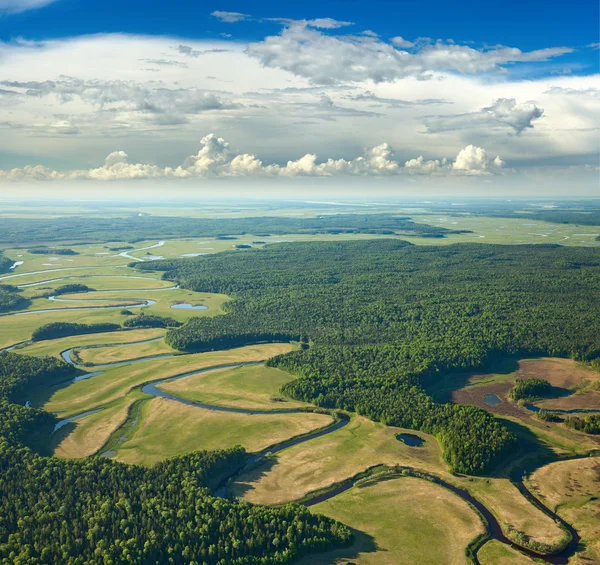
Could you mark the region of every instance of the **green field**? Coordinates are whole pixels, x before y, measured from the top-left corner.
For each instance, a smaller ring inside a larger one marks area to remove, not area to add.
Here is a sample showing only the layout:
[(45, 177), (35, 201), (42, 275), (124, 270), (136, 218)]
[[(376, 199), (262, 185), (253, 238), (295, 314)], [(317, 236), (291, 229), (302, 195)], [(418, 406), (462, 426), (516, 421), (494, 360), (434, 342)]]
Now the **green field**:
[[(90, 334), (25, 344), (14, 351), (24, 355), (60, 357), (60, 353), (73, 347), (88, 372), (95, 372), (94, 365), (121, 363), (155, 355), (174, 356), (101, 369), (102, 373), (78, 382), (60, 382), (31, 392), (30, 403), (65, 418), (93, 410), (99, 410), (61, 428), (51, 439), (51, 447), (58, 458), (79, 459), (107, 452), (118, 462), (151, 466), (167, 458), (200, 450), (241, 446), (254, 453), (274, 444), (332, 423), (331, 415), (314, 413), (250, 414), (214, 411), (142, 394), (142, 384), (216, 366), (214, 370), (161, 385), (161, 389), (180, 398), (216, 406), (266, 411), (312, 406), (281, 394), (281, 387), (295, 379), (294, 374), (262, 364), (231, 368), (217, 368), (232, 363), (256, 363), (298, 348), (290, 343), (265, 344), (184, 355), (164, 343), (165, 329), (149, 328)], [(532, 413), (510, 401), (507, 394), (515, 379), (541, 375), (554, 385), (575, 393), (539, 403), (552, 409), (596, 406), (598, 373), (569, 359), (541, 358), (507, 362), (488, 372), (456, 373), (437, 378), (428, 392), (438, 400), (477, 405), (491, 412), (529, 444), (529, 451), (485, 478), (451, 474), (436, 436), (386, 425), (352, 413), (348, 424), (332, 433), (299, 444), (272, 455), (240, 475), (228, 485), (229, 494), (257, 504), (280, 505), (345, 480), (375, 465), (403, 466), (429, 473), (468, 491), (492, 512), (506, 533), (517, 530), (533, 541), (556, 546), (565, 535), (555, 522), (524, 498), (508, 478), (509, 470), (532, 460), (585, 453), (598, 447), (597, 439), (559, 424), (542, 423)], [(0, 348), (27, 341), (35, 329), (54, 321), (85, 323), (111, 322), (121, 324), (129, 317), (120, 313), (122, 306), (152, 300), (156, 304), (131, 310), (186, 321), (193, 317), (227, 316), (228, 295), (182, 289), (155, 273), (127, 267), (133, 258), (149, 261), (152, 255), (172, 259), (194, 254), (232, 251), (240, 243), (262, 248), (264, 243), (404, 238), (417, 245), (444, 245), (466, 241), (513, 244), (558, 242), (562, 245), (594, 246), (593, 237), (575, 234), (594, 233), (596, 228), (567, 224), (553, 225), (538, 221), (423, 214), (415, 221), (475, 232), (434, 238), (363, 234), (265, 236), (243, 235), (232, 241), (209, 238), (138, 242), (124, 257), (107, 249), (124, 243), (74, 245), (79, 255), (39, 256), (22, 249), (7, 249), (6, 255), (25, 262), (13, 272), (0, 277), (0, 282), (18, 285), (41, 283), (23, 288), (22, 295), (31, 301), (25, 312), (47, 309), (56, 311), (18, 315), (0, 315)], [(401, 478), (354, 488), (310, 509), (342, 521), (356, 531), (353, 547), (298, 562), (335, 565), (468, 563), (464, 548), (483, 530), (478, 516), (464, 501), (444, 488), (416, 478)], [(587, 545), (574, 564), (600, 558), (600, 545), (593, 527), (598, 513), (595, 464), (554, 463), (538, 470), (528, 483), (539, 498), (578, 528)], [(489, 541), (477, 554), (481, 565), (524, 565), (532, 560), (498, 541)], [(61, 295), (65, 302), (47, 300), (55, 289), (66, 284), (85, 284), (94, 291)], [(395, 437), (406, 432), (425, 440), (421, 447), (409, 447)], [(503, 400), (499, 408), (483, 405), (483, 396), (491, 391)], [(181, 302), (208, 306), (205, 310), (173, 309), (173, 305)], [(114, 309), (72, 310), (99, 305), (116, 305)]]
[(279, 393), (280, 386), (293, 379), (293, 375), (277, 369), (260, 365), (258, 366), (239, 367), (232, 369), (225, 369), (204, 374), (197, 375), (162, 385), (159, 388), (179, 397), (212, 405), (264, 410), (307, 406), (308, 404), (291, 400), (284, 397)]
[(313, 556), (300, 561), (300, 565), (344, 565), (348, 563), (359, 565), (397, 565), (401, 563), (424, 565), (439, 563), (450, 565), (465, 565), (469, 563), (465, 553), (466, 546), (483, 531), (483, 525), (478, 516), (465, 502), (447, 490), (426, 481), (414, 478), (399, 478), (360, 488), (356, 487), (328, 501), (316, 505), (311, 510), (339, 520), (357, 531), (354, 545), (348, 549), (335, 551), (321, 556)]
[(332, 420), (329, 415), (306, 413), (279, 415), (253, 415), (218, 412), (189, 406), (163, 398), (154, 398), (143, 403), (137, 425), (128, 433), (128, 438), (117, 447), (116, 459), (123, 462), (149, 465), (173, 455), (178, 455), (201, 449), (218, 449), (241, 445), (249, 451), (259, 451), (282, 440), (328, 425)]
[(478, 551), (478, 558), (481, 565), (532, 565), (536, 563), (533, 559), (507, 545), (495, 540), (490, 540)]

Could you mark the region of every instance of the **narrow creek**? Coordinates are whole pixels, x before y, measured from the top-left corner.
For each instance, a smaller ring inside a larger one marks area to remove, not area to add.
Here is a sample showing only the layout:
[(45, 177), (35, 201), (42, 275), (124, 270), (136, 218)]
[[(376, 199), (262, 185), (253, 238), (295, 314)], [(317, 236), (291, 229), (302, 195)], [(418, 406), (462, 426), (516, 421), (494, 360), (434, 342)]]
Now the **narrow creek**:
[[(439, 477), (410, 468), (404, 467), (403, 469), (443, 487), (449, 490), (464, 500), (477, 510), (487, 523), (489, 534), (474, 550), (474, 562), (479, 565), (477, 553), (487, 540), (495, 539), (516, 549), (535, 559), (541, 559), (552, 565), (566, 565), (569, 559), (575, 552), (580, 541), (580, 536), (574, 528), (542, 503), (528, 490), (523, 481), (524, 475), (534, 469), (525, 470), (520, 476), (513, 478), (513, 483), (527, 500), (566, 529), (571, 534), (571, 540), (565, 549), (558, 554), (542, 556), (513, 542), (505, 536), (497, 519), (487, 507), (466, 490), (445, 481)], [(155, 379), (140, 386), (142, 392), (151, 396), (164, 398), (187, 405), (209, 410), (252, 415), (304, 413), (305, 409), (292, 408), (288, 409), (261, 410), (214, 405), (185, 399), (159, 389), (160, 385), (195, 375), (208, 373), (219, 370), (251, 365), (258, 365), (262, 362), (234, 363), (184, 372), (170, 377)], [(250, 454), (243, 468), (226, 478), (215, 492), (216, 496), (223, 497), (227, 496), (227, 484), (236, 477), (258, 464), (264, 458), (304, 442), (332, 433), (346, 425), (349, 421), (348, 416), (342, 415), (326, 426), (268, 447), (259, 452)], [(335, 497), (354, 487), (360, 479), (349, 478), (327, 491), (318, 493), (300, 502), (308, 507)], [(107, 369), (145, 360), (173, 356), (169, 354), (148, 357), (96, 366), (95, 368)], [(67, 424), (103, 409), (98, 407), (59, 421), (56, 426), (55, 431)], [(67, 362), (81, 368), (72, 358), (73, 348), (61, 353), (62, 358)], [(150, 340), (118, 344), (106, 344), (98, 347), (125, 346), (159, 340), (163, 338), (155, 338)], [(112, 457), (117, 453), (114, 449), (101, 452), (101, 456)], [(110, 436), (120, 435), (118, 443), (125, 438), (120, 427)], [(99, 375), (102, 371), (75, 377), (79, 379)], [(390, 479), (395, 477), (389, 476), (381, 479)]]

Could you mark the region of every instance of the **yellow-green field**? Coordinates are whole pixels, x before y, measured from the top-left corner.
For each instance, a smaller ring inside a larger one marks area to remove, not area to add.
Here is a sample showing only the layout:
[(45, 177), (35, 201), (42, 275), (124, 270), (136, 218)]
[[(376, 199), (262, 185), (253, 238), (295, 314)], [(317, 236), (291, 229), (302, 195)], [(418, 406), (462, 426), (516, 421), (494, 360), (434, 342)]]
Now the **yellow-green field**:
[(59, 412), (64, 416), (69, 416), (87, 411), (109, 403), (121, 398), (134, 388), (144, 383), (210, 367), (235, 363), (261, 361), (290, 350), (294, 347), (288, 344), (266, 344), (221, 351), (179, 356), (159, 361), (149, 360), (129, 365), (120, 366), (108, 369), (100, 375), (74, 383), (57, 391), (43, 408), (52, 412)]
[(336, 519), (356, 530), (354, 546), (321, 555), (311, 556), (299, 561), (299, 565), (345, 565), (350, 562), (359, 565), (398, 565), (402, 563), (417, 565), (443, 564), (448, 565), (468, 565), (465, 551), (467, 544), (485, 530), (478, 516), (467, 503), (446, 489), (421, 479), (407, 477), (387, 481), (364, 487), (355, 487), (328, 501), (316, 505), (310, 510)]
[[(162, 338), (158, 341), (152, 341), (144, 343), (137, 343), (125, 346), (112, 346), (97, 348), (88, 348), (79, 350), (79, 357), (85, 363), (90, 363), (94, 365), (98, 365), (114, 363), (157, 355), (175, 354), (179, 353), (167, 345)], [(155, 329), (157, 339), (165, 335), (166, 330)], [(152, 336), (146, 339), (154, 339)]]
[(188, 377), (184, 379), (163, 384), (159, 388), (182, 398), (207, 404), (240, 408), (265, 410), (308, 406), (308, 404), (283, 397), (279, 392), (280, 387), (294, 378), (288, 373), (277, 369), (259, 365), (220, 370)]
[(132, 431), (128, 433), (128, 439), (118, 446), (116, 459), (123, 462), (149, 465), (173, 455), (178, 455), (201, 449), (218, 449), (241, 445), (248, 451), (258, 451), (283, 440), (327, 425), (333, 420), (327, 415), (310, 413), (253, 415), (221, 412), (190, 406), (163, 398), (154, 398), (143, 403), (138, 422)]
[(578, 564), (600, 563), (600, 457), (587, 458), (553, 463), (536, 470), (528, 479), (527, 486), (549, 507), (574, 526), (581, 535), (583, 542), (583, 551), (577, 554), (572, 562)]
[(510, 546), (502, 543), (496, 540), (489, 540), (479, 551), (477, 556), (481, 565), (533, 565), (538, 562), (532, 559), (526, 555), (514, 549)]

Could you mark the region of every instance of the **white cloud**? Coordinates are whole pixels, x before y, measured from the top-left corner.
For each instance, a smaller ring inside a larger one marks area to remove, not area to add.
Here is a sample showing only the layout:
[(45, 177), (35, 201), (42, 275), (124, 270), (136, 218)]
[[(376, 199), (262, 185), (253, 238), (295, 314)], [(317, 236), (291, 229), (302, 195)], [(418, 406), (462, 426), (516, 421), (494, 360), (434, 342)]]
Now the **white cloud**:
[(388, 143), (383, 143), (350, 160), (330, 158), (319, 163), (315, 154), (307, 154), (296, 160), (290, 160), (285, 165), (273, 164), (266, 165), (253, 154), (236, 154), (231, 151), (227, 142), (212, 133), (201, 139), (201, 148), (198, 153), (187, 158), (182, 165), (175, 168), (168, 167), (162, 168), (154, 164), (130, 163), (126, 151), (115, 151), (107, 156), (103, 166), (87, 170), (56, 171), (40, 165), (14, 169), (6, 171), (0, 170), (0, 180), (16, 181), (25, 180), (93, 180), (104, 181), (173, 178), (258, 177), (287, 177), (310, 176), (322, 177), (345, 176), (386, 176), (406, 173), (439, 174), (489, 175), (498, 171), (503, 164), (499, 157), (490, 162), (485, 150), (471, 145), (465, 148), (458, 154), (454, 163), (448, 163), (446, 159), (425, 162), (422, 157), (405, 162), (404, 168), (394, 157), (392, 150)]
[(412, 42), (407, 40), (400, 36), (398, 36), (391, 38), (391, 42), (396, 46), (400, 48), (409, 48), (414, 47), (415, 43)]
[(541, 117), (545, 111), (532, 102), (518, 104), (514, 98), (499, 98), (493, 104), (478, 111), (469, 113), (426, 117), (424, 121), (429, 133), (435, 133), (445, 131), (453, 131), (465, 129), (476, 129), (489, 132), (494, 129), (502, 131), (511, 130), (518, 135), (526, 129), (534, 128), (533, 122)]
[(482, 148), (469, 145), (459, 152), (452, 166), (454, 170), (470, 174), (488, 174), (494, 170), (502, 167), (504, 163), (498, 155), (492, 161), (488, 158), (486, 150)]
[(250, 18), (250, 16), (246, 14), (238, 12), (222, 11), (213, 11), (211, 15), (226, 23), (234, 23)]
[[(285, 165), (291, 156), (311, 155), (345, 157), (361, 155), (363, 147), (375, 147), (385, 140), (394, 148), (394, 159), (402, 164), (422, 154), (426, 161), (455, 156), (468, 144), (486, 148), (492, 156), (499, 154), (522, 176), (526, 169), (552, 170), (557, 163), (572, 165), (597, 162), (600, 76), (549, 76), (515, 80), (510, 73), (480, 76), (450, 73), (425, 81), (415, 77), (398, 78), (390, 82), (322, 85), (280, 69), (261, 66), (258, 60), (245, 54), (243, 43), (110, 34), (39, 42), (21, 41), (0, 44), (0, 112), (0, 168), (7, 170), (16, 166), (11, 155), (20, 155), (20, 163), (62, 164), (63, 169), (85, 170), (116, 148), (162, 167), (180, 163), (197, 143), (199, 132), (217, 132), (244, 153), (259, 155), (263, 163)], [(521, 135), (507, 135), (517, 131), (512, 124), (492, 111), (494, 99), (515, 99), (517, 108), (529, 102), (545, 112), (542, 119), (533, 119)], [(443, 117), (479, 115), (482, 120), (463, 128), (465, 120), (427, 135), (423, 123), (432, 114)], [(171, 65), (156, 66), (157, 71), (149, 72), (140, 59), (185, 61), (189, 68)], [(230, 166), (238, 174), (251, 166), (252, 160), (240, 158)], [(416, 46), (410, 53), (418, 53), (433, 44), (414, 39)], [(178, 50), (179, 45), (190, 47), (188, 54)], [(373, 37), (362, 37), (359, 41), (373, 41)], [(459, 174), (445, 169), (439, 174)], [(323, 162), (315, 158), (315, 168)]]
[(412, 174), (429, 175), (446, 175), (454, 173), (465, 175), (486, 175), (497, 174), (505, 164), (498, 155), (492, 161), (488, 156), (487, 151), (483, 148), (472, 145), (468, 145), (458, 153), (454, 162), (449, 162), (445, 159), (439, 160), (425, 160), (423, 156), (407, 161), (404, 166), (406, 171)]
[(505, 71), (504, 65), (520, 62), (541, 62), (573, 51), (569, 48), (559, 47), (523, 52), (516, 48), (500, 46), (487, 49), (475, 49), (468, 46), (441, 42), (431, 43), (420, 43), (413, 54), (369, 35), (328, 35), (301, 22), (293, 22), (282, 30), (280, 35), (267, 37), (262, 41), (248, 44), (246, 52), (267, 67), (283, 69), (317, 84), (334, 84), (342, 82), (390, 82), (404, 77), (415, 76), (427, 78), (429, 73), (446, 72), (469, 74)]
[(134, 112), (149, 116), (157, 123), (184, 123), (187, 116), (209, 111), (239, 109), (240, 104), (224, 100), (213, 92), (190, 88), (167, 88), (159, 84), (146, 84), (129, 81), (108, 81), (96, 80), (86, 81), (63, 76), (59, 81), (0, 81), (0, 85), (11, 89), (10, 92), (17, 92), (23, 98), (39, 98), (50, 97), (57, 100), (60, 104), (67, 104), (77, 99), (109, 113)]
[(58, 0), (0, 0), (0, 13), (5, 12), (10, 14), (14, 13), (18, 13), (40, 8)]

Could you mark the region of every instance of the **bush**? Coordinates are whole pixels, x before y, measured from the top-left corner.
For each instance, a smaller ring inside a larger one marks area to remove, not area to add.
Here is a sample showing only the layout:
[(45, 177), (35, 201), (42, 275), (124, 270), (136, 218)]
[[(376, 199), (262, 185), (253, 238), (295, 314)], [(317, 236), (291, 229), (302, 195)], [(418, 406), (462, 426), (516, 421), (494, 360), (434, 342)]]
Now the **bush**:
[(569, 427), (588, 434), (600, 434), (600, 414), (594, 414), (582, 417), (574, 416), (567, 416), (565, 419), (565, 424)]
[(536, 414), (537, 418), (543, 421), (548, 422), (562, 422), (563, 420), (558, 413), (554, 412), (544, 409), (540, 409)]

